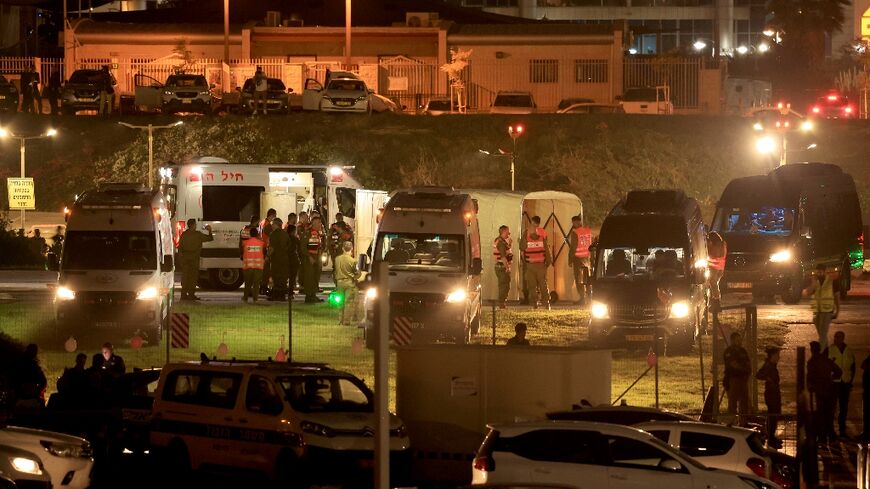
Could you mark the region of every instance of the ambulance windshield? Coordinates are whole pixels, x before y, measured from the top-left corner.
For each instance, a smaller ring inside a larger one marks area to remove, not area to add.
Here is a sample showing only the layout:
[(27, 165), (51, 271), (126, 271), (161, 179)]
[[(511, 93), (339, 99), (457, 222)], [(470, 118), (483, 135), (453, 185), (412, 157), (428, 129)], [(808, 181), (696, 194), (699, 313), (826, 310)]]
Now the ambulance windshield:
[(157, 270), (157, 253), (154, 232), (112, 231), (68, 231), (64, 245), (62, 264), (63, 270)]
[(388, 233), (380, 235), (377, 251), (378, 257), (382, 260), (388, 262), (390, 271), (408, 270), (413, 271), (461, 272), (465, 268), (464, 247), (464, 237), (456, 235), (424, 234), (410, 233)]

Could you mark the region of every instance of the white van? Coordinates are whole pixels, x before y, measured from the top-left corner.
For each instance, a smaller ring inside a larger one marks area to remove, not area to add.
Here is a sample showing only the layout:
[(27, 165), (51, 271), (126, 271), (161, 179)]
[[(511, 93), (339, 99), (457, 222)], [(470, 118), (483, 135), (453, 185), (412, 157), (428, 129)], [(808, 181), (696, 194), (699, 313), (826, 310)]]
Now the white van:
[(87, 192), (78, 197), (68, 216), (66, 237), (60, 264), (55, 300), (55, 319), (62, 332), (71, 334), (75, 331), (131, 334), (139, 332), (150, 345), (158, 344), (168, 319), (174, 279), (172, 228), (168, 211), (162, 194), (138, 184), (104, 184), (95, 190)]
[[(410, 332), (404, 335), (409, 342), (422, 343), (434, 340), (448, 339), (464, 345), (479, 330), (481, 315), (481, 273), (482, 269), (480, 233), (475, 203), (469, 194), (449, 189), (428, 187), (395, 191), (390, 197), (379, 225), (372, 256), (372, 270), (376, 271), (381, 261), (389, 264), (389, 291), (379, 291), (372, 287), (366, 292), (366, 327), (372, 329), (377, 295), (390, 296), (390, 325), (405, 325)], [(375, 335), (366, 335), (370, 341)]]
[[(153, 420), (150, 436), (152, 450), (162, 455), (172, 474), (212, 466), (261, 472), (274, 479), (306, 488), (304, 483), (355, 482), (370, 479), (373, 467), (375, 419), (373, 393), (361, 380), (349, 373), (333, 369), (323, 364), (304, 364), (269, 362), (214, 362), (168, 364), (162, 370), (153, 406)], [(395, 484), (410, 462), (409, 440), (406, 429), (399, 418), (390, 414), (390, 439), (391, 469)]]

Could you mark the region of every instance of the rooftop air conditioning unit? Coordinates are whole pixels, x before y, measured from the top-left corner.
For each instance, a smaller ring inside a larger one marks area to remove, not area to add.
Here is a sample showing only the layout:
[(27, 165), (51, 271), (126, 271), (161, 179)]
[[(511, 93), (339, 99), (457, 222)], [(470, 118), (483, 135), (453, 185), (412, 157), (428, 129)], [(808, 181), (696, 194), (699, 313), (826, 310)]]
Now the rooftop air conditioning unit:
[(280, 11), (267, 11), (266, 14), (265, 25), (269, 27), (276, 27), (281, 26), (281, 20), (282, 15)]
[(406, 12), (406, 25), (409, 27), (433, 27), (438, 25), (439, 18), (438, 13), (432, 12)]

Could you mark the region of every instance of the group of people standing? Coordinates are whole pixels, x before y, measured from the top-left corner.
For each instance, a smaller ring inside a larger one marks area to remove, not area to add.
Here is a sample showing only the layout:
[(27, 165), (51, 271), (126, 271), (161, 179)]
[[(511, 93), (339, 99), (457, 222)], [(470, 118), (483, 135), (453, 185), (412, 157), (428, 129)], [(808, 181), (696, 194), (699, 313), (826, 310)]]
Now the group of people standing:
[[(61, 73), (58, 69), (53, 70), (46, 76), (36, 71), (35, 65), (29, 65), (20, 75), (20, 91), (21, 95), (20, 112), (38, 114), (43, 114), (43, 99), (48, 100), (50, 115), (59, 115), (61, 111), (62, 90), (63, 86)], [(98, 111), (101, 116), (110, 116), (114, 105), (114, 95), (117, 82), (110, 70), (108, 65), (103, 65), (100, 70), (100, 78), (96, 86), (99, 91), (99, 99), (100, 107)]]

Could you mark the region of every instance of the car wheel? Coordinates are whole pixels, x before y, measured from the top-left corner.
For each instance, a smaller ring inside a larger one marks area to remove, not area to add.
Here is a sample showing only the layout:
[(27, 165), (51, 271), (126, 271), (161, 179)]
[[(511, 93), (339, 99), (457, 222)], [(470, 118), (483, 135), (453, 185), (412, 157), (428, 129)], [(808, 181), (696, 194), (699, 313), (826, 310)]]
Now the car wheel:
[(280, 487), (289, 487), (295, 489), (308, 489), (311, 485), (310, 480), (310, 476), (305, 472), (304, 467), (300, 462), (299, 458), (290, 450), (284, 449), (278, 456), (276, 460), (275, 471), (275, 481), (282, 485)]
[(802, 294), (802, 290), (800, 282), (797, 278), (793, 278), (785, 291), (781, 295), (783, 302), (790, 305), (798, 304), (800, 302)]
[(220, 269), (209, 269), (209, 277), (212, 287), (219, 290), (228, 291), (236, 290), (243, 284), (244, 280), (241, 269), (229, 268), (222, 268)]

